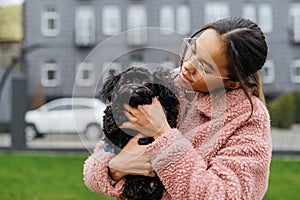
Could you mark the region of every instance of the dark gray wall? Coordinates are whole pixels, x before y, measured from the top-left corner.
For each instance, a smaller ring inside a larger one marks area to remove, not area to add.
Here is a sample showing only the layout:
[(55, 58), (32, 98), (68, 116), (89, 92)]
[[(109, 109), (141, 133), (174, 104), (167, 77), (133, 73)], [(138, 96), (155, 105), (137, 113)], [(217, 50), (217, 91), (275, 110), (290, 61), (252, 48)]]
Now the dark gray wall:
[[(96, 22), (97, 26), (96, 31), (97, 44), (111, 37), (102, 34), (102, 6), (109, 4), (117, 4), (121, 5), (121, 17), (122, 31), (127, 31), (127, 5), (133, 3), (140, 3), (147, 6), (147, 18), (149, 27), (159, 27), (159, 8), (164, 3), (169, 3), (175, 5), (181, 3), (185, 3), (189, 4), (191, 9), (192, 23), (191, 28), (193, 32), (199, 29), (204, 23), (204, 3), (208, 1), (190, 0), (191, 1), (179, 0), (174, 1), (168, 0), (154, 0), (150, 1), (142, 0), (124, 0), (122, 1), (111, 0), (25, 0), (25, 45), (42, 44), (46, 46), (42, 49), (37, 50), (27, 55), (27, 68), (29, 83), (29, 91), (32, 96), (34, 89), (40, 82), (40, 69), (43, 63), (48, 59), (55, 59), (61, 67), (61, 81), (59, 86), (44, 88), (44, 92), (48, 98), (52, 98), (62, 96), (71, 96), (74, 84), (75, 72), (76, 64), (85, 58), (93, 48), (78, 48), (74, 43), (74, 14), (76, 6), (80, 4), (84, 4), (93, 5), (96, 9)], [(289, 43), (288, 34), (288, 14), (289, 4), (296, 1), (265, 0), (264, 3), (269, 3), (272, 5), (273, 19), (273, 29), (272, 33), (267, 33), (266, 36), (269, 46), (269, 53), (268, 58), (274, 62), (275, 68), (275, 81), (270, 84), (264, 84), (266, 94), (274, 94), (300, 89), (300, 84), (292, 83), (290, 76), (290, 67), (292, 60), (300, 57), (300, 47)], [(90, 56), (90, 59), (94, 61), (97, 69), (96, 76), (100, 76), (104, 61), (116, 59), (116, 52), (131, 52), (134, 48), (127, 45), (126, 41), (126, 37), (116, 37), (114, 41), (110, 40), (109, 45), (104, 42), (98, 50), (97, 55)], [(49, 38), (42, 36), (40, 29), (41, 23), (41, 10), (47, 5), (55, 5), (60, 13), (60, 17), (61, 27), (59, 36)], [(148, 36), (148, 42), (147, 46), (154, 47), (163, 46), (166, 48), (178, 53), (178, 48), (179, 44), (178, 35), (168, 36), (161, 36), (159, 32), (152, 31)], [(147, 50), (143, 53), (145, 62), (161, 62), (167, 57), (173, 57), (170, 54), (158, 53), (154, 51)], [(231, 16), (237, 16), (242, 14), (242, 5), (247, 1), (239, 0), (224, 0), (229, 3)], [(94, 87), (82, 87), (82, 91), (77, 95), (89, 95), (94, 89)], [(129, 62), (127, 58), (121, 58), (124, 65)], [(258, 0), (252, 0), (246, 2), (263, 3)]]
[[(0, 132), (7, 131), (8, 131), (10, 122), (12, 117), (12, 80), (15, 78), (19, 78), (23, 76), (20, 73), (12, 71), (10, 74), (6, 80), (6, 81), (1, 94), (0, 105)], [(1, 79), (3, 75), (5, 69), (4, 68), (0, 66), (0, 75)]]

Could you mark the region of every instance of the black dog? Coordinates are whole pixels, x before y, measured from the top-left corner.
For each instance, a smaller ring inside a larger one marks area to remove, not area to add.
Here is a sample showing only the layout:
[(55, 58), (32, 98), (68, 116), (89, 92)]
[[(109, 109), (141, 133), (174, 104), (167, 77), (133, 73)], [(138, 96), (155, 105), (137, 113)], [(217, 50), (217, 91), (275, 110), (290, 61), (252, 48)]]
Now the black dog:
[[(133, 130), (121, 130), (119, 127), (123, 122), (128, 121), (124, 113), (124, 104), (128, 104), (133, 107), (137, 107), (139, 105), (152, 104), (152, 98), (156, 96), (164, 109), (168, 122), (172, 128), (176, 127), (177, 122), (179, 102), (174, 92), (175, 90), (174, 85), (172, 87), (170, 75), (167, 71), (159, 70), (152, 74), (145, 68), (133, 67), (135, 68), (130, 68), (120, 74), (109, 77), (106, 81), (100, 94), (103, 101), (111, 103), (106, 109), (103, 121), (103, 130), (106, 137), (105, 140), (110, 146), (116, 154), (127, 144), (129, 140), (137, 134), (137, 132)], [(124, 190), (122, 194), (122, 198), (133, 200), (150, 200), (161, 199), (164, 189), (163, 185), (157, 176), (155, 177), (151, 177), (132, 175), (127, 175)], [(138, 144), (143, 145), (153, 142), (153, 138), (146, 137), (139, 139)]]

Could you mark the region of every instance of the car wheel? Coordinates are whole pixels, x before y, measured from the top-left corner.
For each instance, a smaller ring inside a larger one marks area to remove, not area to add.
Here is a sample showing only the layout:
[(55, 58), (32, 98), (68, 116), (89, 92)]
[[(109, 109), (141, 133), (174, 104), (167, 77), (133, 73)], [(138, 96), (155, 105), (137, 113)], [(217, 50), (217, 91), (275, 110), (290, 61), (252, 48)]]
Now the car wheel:
[(25, 130), (24, 130), (27, 142), (28, 141), (30, 141), (40, 136), (42, 134), (38, 133), (38, 132), (36, 128), (33, 124), (28, 124), (25, 126)]
[(103, 133), (100, 125), (96, 124), (90, 124), (89, 126), (88, 124), (85, 134), (87, 139), (93, 141), (101, 139), (103, 137)]

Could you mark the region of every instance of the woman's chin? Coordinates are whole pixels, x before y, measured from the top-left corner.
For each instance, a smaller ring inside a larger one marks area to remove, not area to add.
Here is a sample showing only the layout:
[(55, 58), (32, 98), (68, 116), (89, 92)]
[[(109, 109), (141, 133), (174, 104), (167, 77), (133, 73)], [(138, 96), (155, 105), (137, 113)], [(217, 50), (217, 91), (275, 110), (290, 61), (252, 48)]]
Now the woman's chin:
[(188, 80), (184, 78), (182, 74), (181, 73), (178, 77), (178, 82), (181, 87), (187, 90), (192, 91), (193, 91), (192, 85), (191, 87), (189, 80), (188, 82)]

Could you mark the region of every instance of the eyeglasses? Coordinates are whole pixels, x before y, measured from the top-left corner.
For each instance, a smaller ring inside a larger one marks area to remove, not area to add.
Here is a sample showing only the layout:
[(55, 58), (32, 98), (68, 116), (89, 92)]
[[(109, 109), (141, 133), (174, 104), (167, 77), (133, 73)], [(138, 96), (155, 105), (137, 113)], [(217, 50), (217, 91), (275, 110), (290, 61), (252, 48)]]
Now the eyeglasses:
[[(196, 49), (196, 41), (199, 37), (194, 37), (192, 38), (183, 38), (183, 42), (181, 48), (180, 55), (182, 62), (184, 62), (187, 62), (193, 65), (196, 69), (200, 70), (199, 72), (204, 76), (212, 76), (224, 79), (230, 79), (229, 77), (225, 77), (214, 74), (212, 72), (208, 72), (207, 68), (208, 69), (215, 72), (217, 67), (213, 64), (210, 62), (205, 60), (204, 58), (207, 58), (207, 60), (212, 60), (210, 57), (203, 48), (198, 45), (197, 49), (198, 47), (202, 51), (197, 51), (199, 52), (197, 53), (202, 55), (197, 55)], [(200, 56), (205, 57), (200, 60), (199, 57), (202, 57)], [(183, 63), (181, 65), (182, 68)], [(206, 65), (207, 67), (203, 66)]]

